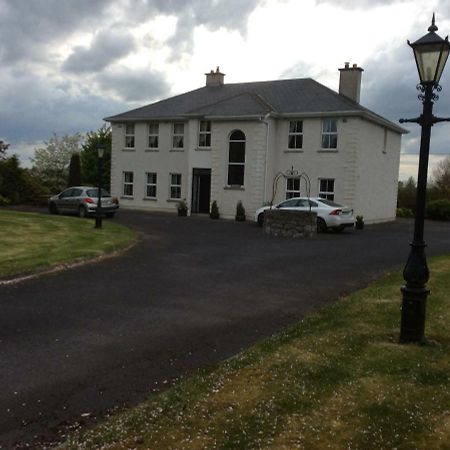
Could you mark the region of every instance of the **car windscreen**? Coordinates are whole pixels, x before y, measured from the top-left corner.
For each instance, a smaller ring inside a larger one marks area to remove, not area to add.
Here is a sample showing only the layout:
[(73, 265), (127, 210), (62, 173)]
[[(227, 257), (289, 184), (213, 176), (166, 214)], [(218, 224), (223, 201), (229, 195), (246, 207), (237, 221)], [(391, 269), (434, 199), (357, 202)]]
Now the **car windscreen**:
[(321, 198), (320, 201), (320, 202), (332, 207), (339, 207), (343, 205), (341, 205), (336, 203), (330, 200)]
[[(98, 189), (89, 189), (86, 191), (87, 195), (87, 196), (97, 198), (98, 196)], [(110, 195), (106, 190), (102, 189), (101, 188), (101, 193), (102, 197), (110, 197)]]

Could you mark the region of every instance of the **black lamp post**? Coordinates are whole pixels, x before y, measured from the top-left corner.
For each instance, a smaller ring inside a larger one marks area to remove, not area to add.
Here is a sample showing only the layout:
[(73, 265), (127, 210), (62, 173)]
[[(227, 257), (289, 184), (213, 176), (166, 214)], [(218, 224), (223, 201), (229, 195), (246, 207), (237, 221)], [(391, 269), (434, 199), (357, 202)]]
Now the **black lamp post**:
[(433, 13), (432, 24), (428, 29), (429, 33), (413, 43), (408, 42), (414, 52), (420, 79), (417, 89), (422, 93), (418, 96), (423, 103), (423, 112), (421, 116), (413, 119), (400, 119), (400, 123), (409, 122), (417, 123), (422, 126), (416, 200), (416, 209), (413, 239), (409, 256), (403, 272), (406, 285), (401, 288), (403, 296), (401, 318), (400, 343), (422, 343), (425, 339), (424, 335), (426, 303), (429, 291), (426, 285), (429, 278), (429, 272), (425, 255), (424, 228), (427, 178), (431, 128), (436, 123), (450, 120), (433, 116), (433, 102), (439, 99), (433, 91), (441, 92), (439, 82), (450, 51), (450, 44), (447, 37), (443, 39), (435, 33), (438, 29), (435, 23), (435, 17)]
[(103, 168), (103, 158), (105, 147), (101, 144), (97, 144), (98, 164), (98, 198), (96, 212), (95, 228), (102, 228), (102, 213), (101, 208), (102, 206), (101, 201), (102, 197), (101, 192), (102, 187), (101, 184)]

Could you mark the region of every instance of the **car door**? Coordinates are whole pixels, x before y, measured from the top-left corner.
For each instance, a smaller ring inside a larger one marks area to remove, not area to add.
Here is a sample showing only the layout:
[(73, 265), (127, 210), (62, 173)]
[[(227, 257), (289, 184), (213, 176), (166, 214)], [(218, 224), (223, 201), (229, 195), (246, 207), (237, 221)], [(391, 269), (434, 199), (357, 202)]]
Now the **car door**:
[(68, 201), (68, 207), (71, 213), (78, 213), (78, 209), (81, 202), (81, 198), (83, 191), (82, 189), (78, 188), (73, 188), (70, 196), (67, 201)]
[(72, 188), (68, 188), (59, 194), (57, 204), (58, 209), (62, 212), (66, 212), (70, 211), (70, 200), (72, 193), (73, 189)]
[(278, 204), (276, 208), (278, 209), (289, 210), (297, 210), (298, 203), (298, 199), (297, 198), (293, 198), (284, 201)]

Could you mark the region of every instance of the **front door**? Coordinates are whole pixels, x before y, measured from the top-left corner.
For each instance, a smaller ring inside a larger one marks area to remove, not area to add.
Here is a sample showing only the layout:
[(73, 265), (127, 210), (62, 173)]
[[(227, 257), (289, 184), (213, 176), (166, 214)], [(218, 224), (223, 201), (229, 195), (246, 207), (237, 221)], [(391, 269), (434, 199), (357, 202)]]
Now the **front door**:
[(191, 209), (192, 213), (203, 213), (208, 214), (210, 211), (210, 200), (211, 178), (211, 169), (198, 169), (194, 168), (193, 171), (192, 194), (192, 204)]

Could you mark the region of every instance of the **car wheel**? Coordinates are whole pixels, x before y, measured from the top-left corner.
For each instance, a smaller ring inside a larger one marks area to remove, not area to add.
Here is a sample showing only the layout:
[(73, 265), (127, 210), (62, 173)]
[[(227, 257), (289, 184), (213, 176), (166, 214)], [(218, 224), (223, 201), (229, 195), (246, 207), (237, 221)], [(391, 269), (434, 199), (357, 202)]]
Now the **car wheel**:
[(318, 217), (317, 220), (317, 233), (323, 233), (327, 231), (327, 228), (326, 223), (322, 218)]
[(78, 214), (80, 218), (84, 218), (87, 217), (87, 212), (85, 207), (84, 206), (80, 206), (78, 212)]
[(257, 222), (260, 227), (262, 227), (264, 222), (264, 213), (260, 213), (257, 218)]
[(49, 205), (49, 210), (50, 214), (58, 214), (58, 209), (55, 203), (53, 202), (52, 201)]

